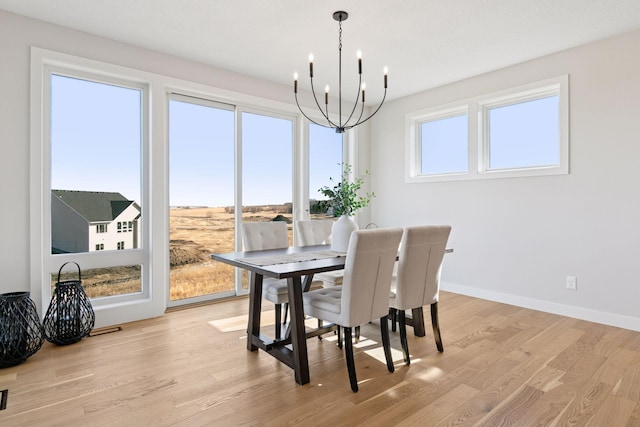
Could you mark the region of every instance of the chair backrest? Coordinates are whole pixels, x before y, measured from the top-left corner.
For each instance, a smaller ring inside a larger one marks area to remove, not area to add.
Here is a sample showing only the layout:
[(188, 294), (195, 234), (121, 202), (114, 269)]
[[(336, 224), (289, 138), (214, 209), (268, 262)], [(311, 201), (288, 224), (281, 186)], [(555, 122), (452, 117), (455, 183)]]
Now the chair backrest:
[(354, 231), (351, 236), (347, 253), (342, 288), (341, 309), (342, 325), (348, 327), (358, 326), (387, 315), (389, 310), (389, 297), (393, 266), (395, 262), (402, 233), (402, 228), (379, 228), (381, 229), (361, 230)]
[(431, 304), (438, 301), (441, 267), (451, 229), (447, 224), (438, 226), (418, 226), (405, 228), (400, 250), (397, 274), (397, 282), (395, 308), (405, 310)]
[(331, 219), (325, 219), (323, 220), (300, 220), (296, 222), (296, 224), (299, 242), (301, 246), (305, 246), (327, 244), (331, 244), (331, 239), (332, 227), (335, 221)]
[(242, 223), (242, 234), (244, 250), (249, 251), (273, 249), (285, 248), (289, 247), (289, 241), (286, 221), (274, 221), (272, 222), (248, 222)]

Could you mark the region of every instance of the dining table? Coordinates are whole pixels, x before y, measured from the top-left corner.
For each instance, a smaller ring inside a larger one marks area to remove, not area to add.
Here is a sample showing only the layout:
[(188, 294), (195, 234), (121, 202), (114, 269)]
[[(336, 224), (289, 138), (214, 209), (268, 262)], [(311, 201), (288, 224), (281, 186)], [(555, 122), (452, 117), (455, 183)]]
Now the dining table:
[[(310, 288), (314, 275), (318, 273), (345, 269), (346, 253), (333, 251), (330, 245), (315, 245), (277, 249), (211, 254), (211, 258), (217, 261), (247, 270), (249, 274), (249, 309), (247, 335), (247, 350), (252, 351), (263, 350), (294, 370), (295, 381), (302, 385), (310, 382), (309, 364), (306, 340), (311, 337), (335, 330), (336, 325), (326, 325), (310, 331), (306, 330), (303, 306), (302, 293)], [(260, 331), (260, 325), (262, 306), (262, 285), (264, 277), (287, 280), (288, 299), (290, 308), (290, 323), (286, 334), (280, 339), (271, 338)], [(412, 317), (407, 317), (406, 324), (413, 326), (415, 336), (426, 336), (422, 307), (412, 310)], [(451, 253), (452, 249), (447, 248), (446, 252)]]
[[(252, 351), (263, 350), (294, 370), (295, 381), (299, 384), (307, 384), (310, 380), (308, 357), (306, 340), (310, 336), (317, 335), (317, 332), (308, 334), (306, 331), (302, 297), (302, 292), (309, 289), (315, 273), (344, 269), (346, 253), (332, 251), (329, 245), (317, 245), (315, 246), (293, 247), (278, 249), (211, 254), (212, 259), (249, 271), (249, 315), (247, 333), (247, 350)], [(262, 285), (264, 277), (287, 280), (288, 297), (290, 309), (290, 330), (280, 339), (270, 338), (260, 331), (260, 321), (262, 306)], [(325, 327), (322, 332), (329, 331), (331, 327)]]

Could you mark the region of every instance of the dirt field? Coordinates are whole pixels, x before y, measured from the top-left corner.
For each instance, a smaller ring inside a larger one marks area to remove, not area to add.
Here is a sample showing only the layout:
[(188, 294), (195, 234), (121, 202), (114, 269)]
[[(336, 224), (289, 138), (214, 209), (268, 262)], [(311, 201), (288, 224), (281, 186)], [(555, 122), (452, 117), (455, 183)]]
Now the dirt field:
[[(224, 208), (170, 208), (170, 300), (178, 300), (195, 296), (234, 290), (233, 267), (211, 260), (209, 254), (214, 253), (232, 252), (234, 248), (234, 213)], [(81, 271), (83, 286), (90, 298), (136, 292), (141, 291), (139, 267), (135, 266)], [(251, 212), (243, 214), (243, 221), (270, 221), (279, 215), (291, 221), (290, 206), (280, 205), (264, 207), (250, 207)], [(61, 280), (77, 280), (77, 273), (62, 274)], [(292, 243), (292, 225), (289, 221), (290, 241)], [(57, 280), (57, 275), (51, 279), (53, 286)], [(247, 284), (245, 276), (243, 287)]]

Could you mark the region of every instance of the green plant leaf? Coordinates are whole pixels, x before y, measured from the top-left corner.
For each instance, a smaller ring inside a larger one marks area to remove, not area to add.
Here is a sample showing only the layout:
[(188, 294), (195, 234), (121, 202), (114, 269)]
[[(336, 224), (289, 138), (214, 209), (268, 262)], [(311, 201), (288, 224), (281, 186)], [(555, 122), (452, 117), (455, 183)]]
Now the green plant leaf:
[[(341, 180), (332, 187), (326, 186), (321, 187), (318, 191), (330, 200), (326, 201), (332, 210), (335, 217), (346, 215), (352, 216), (359, 210), (365, 208), (376, 194), (372, 193), (367, 193), (363, 196), (359, 195), (358, 192), (364, 183), (364, 179), (360, 177), (355, 178), (353, 182), (348, 181), (352, 169), (352, 165), (345, 163), (341, 163), (342, 169), (342, 173)], [(335, 182), (334, 178), (330, 177), (329, 180)], [(365, 171), (365, 175), (369, 175), (369, 171)]]

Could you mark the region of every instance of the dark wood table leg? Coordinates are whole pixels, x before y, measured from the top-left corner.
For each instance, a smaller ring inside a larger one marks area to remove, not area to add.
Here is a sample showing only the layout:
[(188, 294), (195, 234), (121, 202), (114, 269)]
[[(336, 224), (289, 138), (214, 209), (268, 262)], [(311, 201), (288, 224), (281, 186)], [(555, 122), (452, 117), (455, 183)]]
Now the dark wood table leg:
[(253, 342), (253, 336), (259, 337), (260, 333), (260, 329), (262, 296), (262, 290), (263, 276), (249, 271), (250, 292), (249, 293), (249, 314), (247, 332), (247, 349), (251, 351), (257, 351), (258, 347)]
[(412, 324), (414, 332), (414, 335), (418, 337), (422, 337), (426, 336), (426, 332), (425, 328), (424, 319), (423, 309), (424, 308), (421, 307), (412, 309)]
[(287, 278), (288, 284), (288, 294), (291, 312), (291, 340), (293, 356), (293, 366), (295, 374), (295, 381), (301, 385), (309, 383), (310, 379), (306, 339), (305, 323), (302, 296), (302, 286), (300, 277)]

